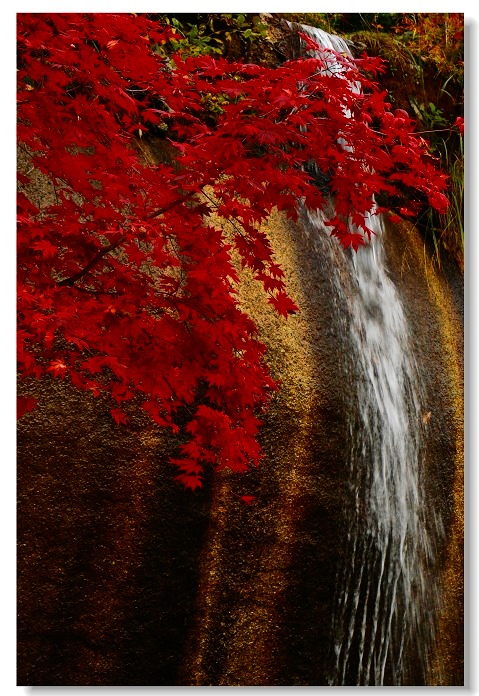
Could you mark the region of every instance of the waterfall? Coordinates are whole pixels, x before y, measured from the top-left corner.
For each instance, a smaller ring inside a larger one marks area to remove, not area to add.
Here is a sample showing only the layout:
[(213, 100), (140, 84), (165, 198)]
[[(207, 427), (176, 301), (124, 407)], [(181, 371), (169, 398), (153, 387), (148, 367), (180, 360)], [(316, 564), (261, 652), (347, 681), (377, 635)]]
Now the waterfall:
[[(343, 312), (343, 330), (350, 350), (352, 403), (349, 416), (349, 501), (345, 501), (346, 545), (337, 583), (336, 604), (332, 637), (334, 648), (329, 685), (401, 685), (427, 682), (428, 654), (434, 639), (434, 626), (440, 599), (434, 571), (438, 538), (442, 535), (441, 520), (425, 497), (424, 454), (421, 440), (424, 406), (419, 373), (414, 356), (407, 321), (399, 293), (387, 271), (383, 241), (383, 224), (381, 216), (371, 213), (365, 221), (374, 234), (370, 242), (355, 253), (341, 249), (336, 239), (329, 237), (326, 212), (304, 211), (306, 230), (320, 248), (325, 261), (330, 263), (332, 292)], [(308, 34), (322, 47), (351, 55), (345, 41), (317, 29), (302, 26), (301, 30)]]

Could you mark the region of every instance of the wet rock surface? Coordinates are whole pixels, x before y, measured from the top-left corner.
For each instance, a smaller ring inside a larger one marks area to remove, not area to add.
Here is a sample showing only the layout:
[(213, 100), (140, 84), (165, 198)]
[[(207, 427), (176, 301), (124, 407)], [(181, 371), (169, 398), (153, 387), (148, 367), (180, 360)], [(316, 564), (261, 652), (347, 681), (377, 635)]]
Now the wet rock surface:
[(464, 435), (463, 427), (464, 405), (464, 289), (463, 278), (455, 263), (444, 258), (440, 269), (414, 227), (405, 225), (399, 227), (388, 227), (386, 243), (392, 276), (404, 299), (415, 342), (415, 352), (419, 365), (427, 400), (423, 417), (427, 493), (444, 524), (444, 543), (438, 551), (439, 567), (441, 574), (441, 606), (439, 614), (438, 629), (429, 678), (431, 684), (449, 686), (462, 685), (464, 681)]
[[(18, 680), (19, 685), (325, 685), (332, 654), (332, 624), (338, 567), (344, 550), (344, 511), (351, 502), (347, 471), (347, 401), (350, 395), (351, 368), (346, 353), (340, 308), (334, 298), (328, 266), (301, 224), (286, 223), (279, 214), (271, 219), (268, 231), (277, 259), (286, 271), (289, 291), (303, 310), (286, 321), (275, 316), (256, 283), (246, 277), (241, 300), (259, 326), (261, 337), (270, 347), (268, 358), (274, 376), (283, 382), (266, 417), (261, 437), (266, 457), (259, 468), (243, 476), (222, 475), (195, 495), (182, 491), (173, 481), (167, 458), (177, 445), (144, 419), (134, 418), (128, 428), (116, 428), (105, 404), (69, 388), (66, 382), (46, 380), (37, 385), (40, 408), (20, 420), (18, 444), (19, 641)], [(388, 230), (386, 241), (388, 269), (403, 296), (430, 402), (427, 435), (428, 491), (443, 512), (448, 540), (440, 555), (445, 601), (437, 643), (442, 673), (436, 669), (430, 680), (446, 684), (461, 684), (460, 483), (461, 428), (460, 423), (460, 277), (452, 282), (435, 269), (436, 291), (431, 291), (431, 269), (420, 262), (423, 251), (414, 232)], [(238, 495), (255, 495), (252, 506), (245, 505)]]

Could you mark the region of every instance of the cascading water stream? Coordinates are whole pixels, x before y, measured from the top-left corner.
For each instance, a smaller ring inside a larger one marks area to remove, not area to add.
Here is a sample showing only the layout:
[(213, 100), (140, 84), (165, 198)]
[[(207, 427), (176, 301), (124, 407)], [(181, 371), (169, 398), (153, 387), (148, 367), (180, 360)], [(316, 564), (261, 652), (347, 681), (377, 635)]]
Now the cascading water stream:
[[(442, 533), (440, 519), (426, 502), (421, 447), (421, 395), (420, 380), (411, 346), (407, 321), (398, 292), (387, 272), (382, 238), (383, 230), (382, 218), (374, 213), (367, 217), (367, 226), (375, 233), (370, 242), (356, 253), (344, 252), (335, 239), (329, 238), (325, 213), (305, 211), (305, 225), (332, 265), (332, 290), (337, 296), (336, 303), (345, 309), (344, 330), (349, 344), (354, 386), (352, 409), (349, 417), (350, 443), (350, 487), (352, 503), (346, 514), (347, 538), (343, 567), (338, 578), (336, 608), (334, 623), (334, 653), (330, 685), (370, 685), (426, 683), (429, 650), (433, 642), (439, 595), (433, 572), (438, 538)], [(301, 29), (322, 47), (351, 55), (346, 41), (304, 25)]]

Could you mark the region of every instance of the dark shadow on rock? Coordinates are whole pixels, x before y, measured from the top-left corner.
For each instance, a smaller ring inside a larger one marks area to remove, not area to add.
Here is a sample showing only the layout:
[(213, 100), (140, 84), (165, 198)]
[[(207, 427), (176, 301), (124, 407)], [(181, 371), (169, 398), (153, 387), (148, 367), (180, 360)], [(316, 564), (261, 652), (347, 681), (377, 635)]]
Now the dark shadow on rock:
[(193, 494), (183, 491), (173, 480), (174, 471), (165, 461), (176, 442), (163, 436), (146, 420), (133, 417), (130, 428), (116, 428), (105, 404), (49, 379), (32, 386), (39, 396), (39, 409), (20, 420), (18, 439), (18, 685), (176, 685), (188, 625), (192, 618), (197, 587), (198, 559), (208, 516), (209, 495), (206, 490)]

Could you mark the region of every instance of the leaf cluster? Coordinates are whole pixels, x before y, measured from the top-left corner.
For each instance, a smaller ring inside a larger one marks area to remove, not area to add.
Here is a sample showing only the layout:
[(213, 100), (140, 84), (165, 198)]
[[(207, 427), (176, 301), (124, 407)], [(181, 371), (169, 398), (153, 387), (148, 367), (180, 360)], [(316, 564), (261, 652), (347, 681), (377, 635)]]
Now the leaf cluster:
[[(201, 485), (204, 466), (241, 472), (261, 461), (257, 437), (261, 416), (277, 386), (270, 376), (255, 325), (237, 303), (239, 279), (231, 257), (234, 249), (262, 286), (272, 307), (285, 318), (299, 309), (287, 293), (282, 269), (278, 266), (261, 224), (275, 207), (295, 219), (298, 199), (311, 208), (323, 208), (329, 195), (334, 198), (336, 214), (329, 222), (331, 231), (345, 247), (364, 245), (370, 233), (365, 220), (374, 207), (373, 195), (386, 194), (399, 211), (404, 196), (446, 211), (445, 182), (407, 113), (393, 110), (371, 76), (382, 68), (380, 60), (364, 57), (354, 60), (325, 51), (272, 68), (174, 49), (179, 36), (176, 27), (141, 14), (21, 14), (18, 18), (18, 139), (30, 167), (50, 181), (52, 196), (36, 206), (28, 195), (31, 171), (20, 172), (18, 202), (18, 363), (21, 376), (68, 378), (75, 387), (110, 397), (112, 418), (120, 425), (128, 421), (128, 404), (138, 400), (157, 425), (182, 433), (183, 446), (172, 462), (179, 469), (178, 480), (191, 490)], [(161, 130), (175, 156), (150, 165), (139, 157), (137, 141)], [(231, 244), (220, 227), (209, 222), (213, 213), (230, 221), (234, 234)], [(218, 97), (222, 110), (211, 123), (204, 94)], [(312, 159), (328, 191), (317, 187), (308, 164)], [(22, 402), (25, 413), (35, 405), (28, 398)], [(330, 67), (340, 63), (341, 75)]]

